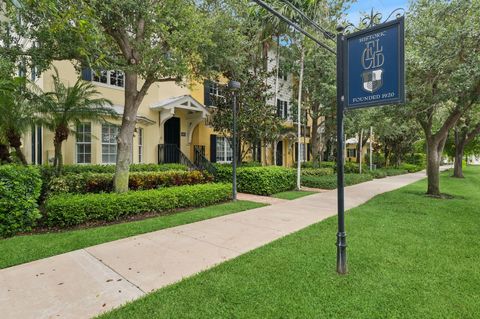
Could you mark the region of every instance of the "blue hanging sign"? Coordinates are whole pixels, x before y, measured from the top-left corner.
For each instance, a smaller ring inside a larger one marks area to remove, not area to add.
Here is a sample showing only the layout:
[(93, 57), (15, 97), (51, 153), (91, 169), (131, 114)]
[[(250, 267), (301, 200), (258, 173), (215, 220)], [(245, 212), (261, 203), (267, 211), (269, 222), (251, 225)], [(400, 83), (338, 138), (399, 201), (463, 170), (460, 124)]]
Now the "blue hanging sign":
[(366, 29), (345, 36), (344, 54), (345, 104), (346, 109), (360, 108), (381, 105), (405, 103), (404, 43), (404, 18), (401, 17), (393, 21), (388, 22)]

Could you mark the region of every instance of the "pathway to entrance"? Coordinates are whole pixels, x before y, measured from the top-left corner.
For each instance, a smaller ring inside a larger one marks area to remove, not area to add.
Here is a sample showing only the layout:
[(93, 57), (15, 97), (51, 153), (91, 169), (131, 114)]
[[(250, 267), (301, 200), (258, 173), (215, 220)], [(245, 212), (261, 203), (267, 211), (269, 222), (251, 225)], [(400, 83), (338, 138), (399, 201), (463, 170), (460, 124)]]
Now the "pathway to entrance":
[[(336, 215), (336, 190), (311, 195), (291, 201), (283, 201), (264, 207), (158, 231), (95, 246), (9, 268), (0, 270), (0, 304), (2, 319), (13, 318), (89, 318), (189, 276), (202, 271), (329, 217)], [(424, 172), (379, 179), (345, 188), (346, 199), (345, 208), (349, 209), (357, 206), (379, 194), (393, 190), (425, 178)], [(335, 233), (331, 233), (332, 245), (335, 241)], [(332, 268), (336, 258), (332, 254)]]

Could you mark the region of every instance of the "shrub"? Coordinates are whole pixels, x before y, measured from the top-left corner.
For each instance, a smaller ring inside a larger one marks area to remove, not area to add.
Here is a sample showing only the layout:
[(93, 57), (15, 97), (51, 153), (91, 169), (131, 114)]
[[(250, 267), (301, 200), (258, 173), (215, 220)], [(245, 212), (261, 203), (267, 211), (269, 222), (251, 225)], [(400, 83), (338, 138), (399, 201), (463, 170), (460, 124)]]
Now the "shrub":
[[(199, 184), (213, 181), (212, 176), (205, 172), (197, 171), (169, 171), (163, 172), (159, 171), (157, 172), (134, 172), (129, 175), (129, 190), (146, 190), (164, 187)], [(60, 177), (53, 178), (50, 184), (49, 191), (51, 194), (66, 193), (89, 193), (112, 192), (114, 188), (113, 179), (113, 174), (103, 173), (95, 174), (87, 173), (75, 174), (64, 175)]]
[(271, 195), (277, 193), (294, 189), (296, 185), (295, 180), (296, 173), (294, 169), (285, 168), (283, 167), (270, 166), (268, 167), (248, 167), (239, 169), (237, 173), (237, 177), (238, 191), (252, 194), (263, 195)]
[[(304, 186), (323, 189), (335, 189), (337, 186), (337, 175), (326, 175), (324, 176), (302, 176), (302, 185)], [(344, 176), (345, 186), (348, 186), (364, 182), (369, 181), (373, 179), (372, 175), (368, 174), (345, 174)]]
[(379, 169), (375, 170), (374, 170), (370, 172), (369, 172), (372, 176), (373, 178), (377, 179), (381, 178), (385, 178), (387, 175), (386, 171), (383, 169)]
[(332, 168), (306, 168), (302, 170), (301, 171), (302, 175), (307, 176), (319, 176), (330, 175), (334, 174), (334, 169)]
[[(344, 172), (347, 173), (357, 173), (357, 175), (360, 171), (359, 170), (359, 164), (354, 162), (346, 162), (344, 168)], [(367, 165), (366, 164), (362, 164), (362, 172), (367, 172), (369, 169)]]
[(163, 212), (181, 208), (205, 206), (220, 202), (225, 201), (231, 198), (231, 184), (206, 184), (202, 185), (184, 186), (154, 190), (136, 191), (124, 193), (84, 194), (63, 194), (50, 197), (45, 204), (46, 218), (47, 225), (54, 227), (65, 227), (77, 225), (91, 221), (114, 221), (126, 216), (150, 212)]
[(426, 165), (426, 154), (420, 153), (415, 153), (408, 156), (406, 156), (405, 161), (406, 163), (416, 165), (414, 166), (425, 167)]
[(37, 203), (40, 195), (41, 185), (41, 181), (40, 174), (37, 168), (33, 167), (28, 167), (17, 165), (2, 165), (0, 168), (0, 236), (4, 237), (13, 235), (19, 232), (28, 231), (34, 226), (36, 221), (40, 216)]
[[(294, 169), (277, 166), (264, 166), (262, 167), (239, 167), (237, 170), (237, 188), (239, 192), (261, 195), (269, 195), (284, 191), (295, 189), (295, 171)], [(232, 182), (232, 167), (229, 165), (217, 165), (217, 173), (215, 177), (216, 181), (223, 182)]]
[[(73, 165), (65, 165), (63, 168), (63, 174), (71, 174), (94, 173), (115, 173), (115, 165), (103, 165), (99, 164), (89, 165), (83, 165), (75, 164)], [(184, 165), (172, 163), (173, 164), (130, 164), (130, 172), (147, 172), (162, 171), (177, 170), (187, 171), (188, 167)], [(41, 167), (42, 175), (49, 176), (54, 176), (54, 167), (45, 165)]]
[(334, 170), (336, 169), (336, 162), (323, 161), (318, 163), (310, 162), (303, 162), (301, 165), (302, 168), (330, 168)]
[(410, 173), (412, 173), (420, 171), (424, 169), (425, 168), (421, 165), (417, 165), (413, 164), (404, 163), (400, 165), (399, 168), (400, 169), (407, 171)]
[[(103, 165), (99, 164), (91, 165), (83, 165), (76, 164), (72, 165), (65, 165), (63, 168), (63, 175), (86, 174), (86, 173), (97, 174), (113, 174), (115, 171), (115, 165)], [(171, 163), (173, 164), (130, 164), (130, 172), (159, 172), (175, 170), (178, 171), (189, 171), (186, 165)], [(40, 167), (43, 184), (42, 182), (41, 202), (43, 202), (49, 190), (52, 179), (55, 178), (55, 172), (53, 166), (44, 165)], [(74, 179), (79, 177), (70, 177)]]
[(409, 172), (406, 170), (401, 169), (397, 168), (384, 168), (383, 170), (386, 172), (387, 176), (394, 176), (406, 174)]

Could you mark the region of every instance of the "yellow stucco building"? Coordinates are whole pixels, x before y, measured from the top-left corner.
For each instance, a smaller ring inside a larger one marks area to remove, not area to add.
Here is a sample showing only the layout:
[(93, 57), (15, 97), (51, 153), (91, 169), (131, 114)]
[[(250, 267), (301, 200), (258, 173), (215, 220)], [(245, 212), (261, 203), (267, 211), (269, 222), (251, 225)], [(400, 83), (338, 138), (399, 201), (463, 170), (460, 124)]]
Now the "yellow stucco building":
[[(171, 82), (165, 82), (152, 85), (139, 108), (132, 152), (132, 163), (155, 163), (179, 161), (179, 156), (188, 158), (194, 164), (199, 156), (213, 162), (232, 162), (232, 150), (227, 138), (215, 132), (208, 124), (215, 109), (211, 104), (211, 95), (218, 94), (218, 88), (215, 84), (207, 86), (200, 84), (184, 87)], [(72, 86), (79, 77), (94, 84), (103, 97), (112, 101), (114, 110), (119, 114), (118, 118), (109, 118), (104, 121), (87, 121), (76, 127), (71, 127), (77, 134), (72, 134), (63, 145), (62, 151), (65, 164), (114, 164), (116, 160), (116, 137), (121, 121), (124, 99), (124, 80), (122, 71), (104, 71), (96, 74), (88, 70), (79, 74), (70, 61), (58, 61), (53, 64), (58, 69), (60, 80)], [(247, 158), (271, 165), (292, 166), (296, 160), (295, 137), (291, 133), (281, 136), (275, 144), (255, 148)], [(28, 161), (33, 164), (51, 164), (54, 156), (53, 133), (41, 127), (35, 127), (24, 137), (23, 150)], [(285, 126), (293, 126), (292, 114), (290, 114), (291, 86), (291, 74), (282, 78), (283, 86), (278, 86), (277, 102), (270, 101), (272, 107), (277, 108), (277, 114), (285, 119)], [(45, 91), (53, 90), (52, 69), (42, 74), (35, 82)], [(302, 147), (300, 156), (306, 161), (309, 137), (302, 137)], [(171, 151), (178, 148), (181, 152)]]

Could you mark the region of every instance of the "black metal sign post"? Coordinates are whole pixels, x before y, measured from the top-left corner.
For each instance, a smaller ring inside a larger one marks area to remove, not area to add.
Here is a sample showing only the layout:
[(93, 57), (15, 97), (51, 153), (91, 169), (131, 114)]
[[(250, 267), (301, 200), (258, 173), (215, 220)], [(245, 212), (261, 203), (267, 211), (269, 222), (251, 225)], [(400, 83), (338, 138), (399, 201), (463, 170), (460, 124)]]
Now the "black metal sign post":
[(337, 36), (337, 104), (337, 208), (338, 228), (336, 246), (337, 244), (337, 261), (336, 265), (337, 273), (342, 274), (347, 274), (346, 251), (346, 238), (345, 223), (344, 200), (344, 145), (343, 141), (344, 131), (344, 74), (343, 66), (344, 64), (343, 57), (343, 51), (344, 41), (343, 28), (338, 27), (337, 30), (339, 32)]
[[(375, 21), (382, 19), (380, 13), (373, 14), (373, 9), (370, 17), (365, 17), (362, 22), (369, 22), (366, 29), (345, 35), (343, 35), (344, 27), (337, 28), (337, 48), (336, 52), (308, 32), (273, 8), (264, 1), (260, 0), (252, 0), (275, 16), (316, 43), (322, 48), (337, 55), (337, 175), (337, 200), (338, 210), (337, 255), (337, 273), (342, 274), (347, 274), (346, 251), (345, 211), (344, 202), (345, 197), (344, 190), (344, 114), (346, 110), (380, 105), (395, 104), (401, 104), (405, 102), (404, 74), (404, 18), (398, 13), (396, 20), (376, 25)], [(307, 21), (328, 40), (333, 40), (333, 35), (308, 18), (305, 14), (286, 1), (301, 17)], [(404, 9), (397, 8), (387, 17), (386, 22), (396, 12)]]
[(342, 27), (337, 28), (338, 33), (337, 38), (337, 171), (338, 215), (337, 250), (337, 273), (342, 274), (347, 274), (346, 251), (346, 239), (344, 201), (344, 118), (345, 111), (360, 108), (392, 104), (401, 104), (405, 103), (404, 72), (404, 17), (398, 16), (395, 20), (377, 25), (373, 25), (374, 17), (372, 12), (370, 27), (344, 36)]

